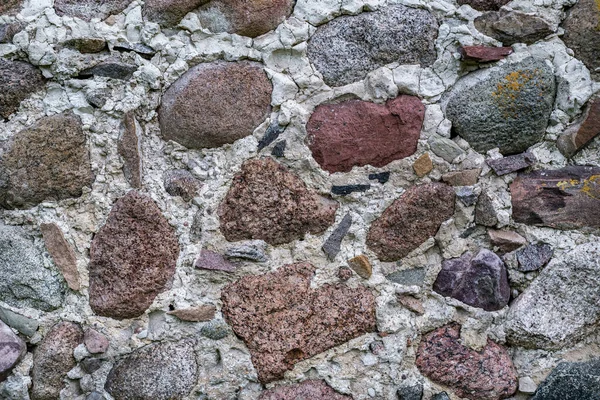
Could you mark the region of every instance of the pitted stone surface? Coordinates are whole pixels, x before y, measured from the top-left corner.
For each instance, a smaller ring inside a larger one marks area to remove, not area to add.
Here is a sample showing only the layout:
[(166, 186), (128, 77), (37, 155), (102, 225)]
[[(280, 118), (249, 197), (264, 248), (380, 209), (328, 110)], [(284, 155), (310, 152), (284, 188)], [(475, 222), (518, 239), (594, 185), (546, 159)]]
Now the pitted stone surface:
[(570, 166), (556, 170), (540, 170), (527, 174), (519, 175), (510, 186), (513, 211), (513, 219), (517, 222), (539, 226), (546, 226), (561, 229), (574, 229), (584, 227), (600, 227), (600, 168), (596, 167), (576, 166)]
[(498, 159), (492, 159), (486, 160), (486, 163), (493, 169), (496, 174), (500, 176), (517, 171), (527, 168), (535, 164), (537, 160), (533, 154), (529, 152), (519, 154), (505, 157)]
[(596, 0), (580, 0), (574, 6), (570, 8), (561, 26), (565, 29), (565, 33), (562, 39), (568, 47), (574, 51), (576, 57), (584, 63), (595, 80), (600, 80), (600, 31), (598, 27), (600, 24), (600, 9)]
[(512, 304), (507, 317), (507, 339), (514, 344), (529, 348), (555, 349), (575, 343), (586, 334), (594, 330), (596, 325), (600, 320), (600, 302), (598, 296), (598, 288), (600, 284), (600, 243), (590, 242), (576, 247), (559, 258), (555, 257), (517, 300)]
[(308, 189), (301, 179), (270, 158), (246, 161), (243, 165), (241, 172), (235, 176), (231, 187), (219, 208), (220, 230), (228, 241), (237, 241), (247, 239), (261, 239), (270, 244), (277, 245), (303, 238), (306, 233), (318, 234), (324, 232), (335, 220), (335, 213), (338, 206), (337, 202)]
[(323, 76), (324, 82), (330, 86), (342, 86), (365, 78), (369, 72), (390, 63), (430, 65), (436, 60), (435, 40), (438, 34), (438, 25), (434, 16), (429, 11), (398, 5), (383, 8), (374, 12), (364, 12), (356, 16), (345, 16), (339, 17), (319, 27), (308, 43), (308, 58)]
[(84, 334), (84, 343), (88, 351), (93, 354), (103, 353), (107, 351), (109, 347), (109, 341), (107, 337), (101, 333), (91, 328), (87, 328)]
[(142, 11), (144, 18), (150, 21), (156, 22), (165, 27), (176, 27), (186, 14), (209, 2), (211, 0), (147, 0), (144, 4)]
[(121, 13), (133, 0), (55, 0), (54, 5), (56, 13), (60, 16), (66, 15), (79, 18), (86, 21), (90, 21), (94, 18), (104, 19), (111, 15)]
[(29, 208), (47, 200), (59, 200), (82, 196), (82, 188), (91, 186), (94, 178), (91, 168), (86, 136), (83, 132), (79, 118), (70, 112), (48, 117), (44, 117), (33, 126), (18, 133), (6, 144), (5, 151), (0, 154), (0, 207), (9, 208)]
[(4, 322), (0, 321), (0, 382), (4, 381), (7, 378), (14, 366), (16, 366), (21, 359), (25, 354), (27, 349), (25, 344)]
[(163, 291), (173, 275), (179, 254), (179, 243), (174, 231), (152, 199), (135, 191), (131, 191), (115, 203), (104, 225), (95, 236), (91, 244), (89, 269), (90, 281), (90, 305), (96, 314), (119, 319), (138, 317), (150, 306), (156, 295)]
[(593, 399), (600, 391), (600, 359), (596, 358), (586, 362), (562, 362), (556, 367), (539, 387), (532, 399), (533, 400), (572, 400)]
[(293, 385), (279, 386), (261, 393), (259, 400), (297, 400), (301, 399), (320, 400), (349, 400), (353, 399), (349, 396), (338, 393), (329, 386), (323, 380), (308, 380), (301, 383)]
[(403, 195), (389, 206), (378, 219), (373, 222), (370, 228), (367, 239), (367, 245), (378, 257), (382, 261), (394, 261), (403, 258), (429, 238), (434, 236), (442, 223), (453, 215), (454, 210), (455, 198), (454, 190), (450, 186), (439, 183), (434, 183), (410, 187)]
[(535, 15), (516, 11), (503, 10), (485, 13), (474, 20), (475, 27), (481, 32), (503, 43), (503, 45), (508, 46), (518, 43), (532, 44), (554, 32), (550, 23)]
[(270, 112), (272, 86), (261, 65), (256, 62), (216, 62), (197, 65), (189, 70), (168, 88), (163, 97), (159, 112), (159, 118), (162, 135), (165, 140), (172, 140), (190, 148), (216, 148), (250, 135), (263, 122)]
[(226, 32), (254, 38), (270, 31), (274, 29), (286, 19), (292, 12), (295, 0), (253, 0), (249, 1), (229, 0), (213, 0), (199, 9), (199, 18), (202, 25), (213, 32)]
[(0, 277), (0, 299), (10, 305), (17, 307), (30, 307), (45, 311), (51, 311), (60, 307), (64, 299), (65, 287), (64, 281), (57, 270), (45, 268), (41, 250), (37, 248), (32, 237), (21, 227), (4, 225), (0, 222)]
[(148, 345), (136, 350), (117, 363), (110, 371), (104, 389), (117, 400), (177, 400), (182, 399), (191, 391), (197, 380), (198, 368), (192, 340), (183, 340), (178, 342), (166, 342)]
[(522, 272), (528, 272), (537, 270), (546, 265), (551, 259), (554, 253), (553, 249), (549, 244), (543, 243), (539, 243), (526, 246), (525, 248), (520, 249), (517, 253), (518, 266), (517, 269)]
[(235, 332), (245, 343), (252, 355), (252, 362), (257, 370), (259, 379), (264, 383), (279, 379), (298, 362), (359, 336), (375, 330), (375, 300), (373, 294), (363, 286), (352, 289), (344, 285), (327, 285), (315, 290), (310, 288), (310, 282), (317, 268), (307, 263), (298, 263), (281, 267), (275, 272), (259, 276), (247, 276), (227, 286), (222, 290), (223, 314)]
[(39, 69), (25, 62), (0, 59), (0, 87), (2, 87), (0, 94), (0, 116), (6, 119), (18, 109), (21, 102), (27, 98), (33, 93), (44, 88), (44, 80)]
[(571, 157), (584, 147), (596, 137), (600, 134), (600, 97), (597, 96), (590, 100), (581, 117), (560, 136), (557, 140), (557, 147), (565, 157)]
[(165, 191), (172, 196), (180, 196), (184, 201), (189, 202), (197, 195), (202, 185), (188, 170), (170, 170), (165, 173), (164, 180)]
[(425, 107), (417, 97), (402, 95), (382, 105), (358, 100), (351, 100), (333, 104), (324, 104), (317, 107), (313, 113), (307, 125), (307, 140), (313, 156), (322, 168), (330, 172), (348, 172), (355, 166), (371, 165), (377, 167), (382, 167), (391, 162), (412, 155), (416, 150), (425, 113)]
[(467, 141), (476, 151), (485, 152), (498, 146), (502, 154), (513, 154), (522, 152), (542, 139), (553, 107), (555, 92), (555, 81), (552, 69), (542, 60), (531, 57), (519, 62), (476, 71), (459, 80), (444, 100), (446, 117), (451, 120), (453, 130)]
[(452, 297), (474, 307), (482, 308), (487, 311), (498, 311), (507, 305), (510, 297), (510, 290), (506, 268), (502, 260), (495, 253), (482, 248), (475, 257), (468, 251), (459, 258), (445, 260), (442, 264), (442, 269), (438, 275), (434, 284), (433, 289), (442, 295)]
[(20, 11), (20, 10), (22, 6), (23, 0), (3, 0), (0, 4), (0, 15), (13, 15)]
[(504, 347), (488, 339), (487, 344), (480, 353), (462, 345), (460, 341), (460, 325), (454, 323), (437, 329), (425, 335), (422, 339), (417, 352), (416, 365), (421, 372), (435, 382), (451, 387), (458, 396), (473, 400), (499, 400), (508, 397), (517, 391), (517, 375), (509, 354)]
[(34, 352), (33, 359), (32, 382), (31, 396), (32, 400), (56, 400), (64, 386), (63, 380), (68, 372), (77, 364), (73, 354), (74, 349), (83, 342), (83, 332), (81, 328), (78, 324), (71, 322), (63, 321), (53, 326), (38, 346)]

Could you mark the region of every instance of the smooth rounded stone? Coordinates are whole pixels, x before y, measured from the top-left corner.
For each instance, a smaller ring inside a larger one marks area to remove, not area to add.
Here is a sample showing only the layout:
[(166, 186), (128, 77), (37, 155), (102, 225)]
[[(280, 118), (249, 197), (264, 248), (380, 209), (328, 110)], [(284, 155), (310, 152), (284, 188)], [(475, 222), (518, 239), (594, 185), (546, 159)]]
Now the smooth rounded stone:
[(11, 371), (19, 362), (25, 354), (27, 350), (25, 342), (19, 338), (16, 334), (14, 334), (10, 327), (0, 320), (0, 382), (4, 381), (7, 378)]
[(172, 196), (180, 196), (184, 201), (188, 202), (198, 195), (198, 193), (202, 185), (188, 170), (170, 170), (165, 173), (164, 178), (164, 185), (166, 192)]
[(530, 57), (517, 63), (507, 63), (502, 65), (473, 72), (458, 81), (444, 99), (446, 117), (452, 121), (453, 131), (466, 140), (477, 151), (483, 153), (497, 147), (503, 155), (523, 152), (542, 139), (553, 107), (555, 92), (555, 78), (551, 67), (543, 60)]
[(169, 315), (173, 315), (180, 319), (184, 321), (197, 322), (203, 322), (212, 320), (214, 317), (216, 312), (216, 308), (213, 304), (208, 304), (199, 306), (176, 310), (168, 312)]
[(517, 391), (517, 375), (509, 354), (504, 347), (488, 339), (485, 347), (480, 351), (473, 350), (461, 344), (460, 337), (460, 325), (452, 323), (424, 335), (418, 348), (417, 353), (416, 364), (421, 373), (435, 382), (452, 388), (457, 396), (473, 400), (499, 400), (510, 396)]
[(585, 362), (561, 362), (541, 384), (531, 400), (582, 400), (586, 399), (593, 400), (600, 392), (600, 359), (596, 358)]
[(475, 45), (473, 46), (461, 46), (459, 50), (461, 54), (461, 59), (466, 62), (473, 63), (485, 63), (494, 61), (498, 61), (505, 58), (509, 55), (513, 53), (513, 49), (510, 47), (495, 47), (480, 45)]
[(103, 353), (107, 351), (109, 347), (109, 341), (107, 337), (103, 334), (91, 328), (87, 328), (84, 334), (84, 343), (88, 351), (92, 354), (96, 354)]
[(147, 20), (158, 23), (164, 27), (176, 27), (182, 19), (190, 12), (205, 4), (211, 0), (146, 0), (142, 9), (143, 17)]
[(7, 142), (4, 153), (0, 153), (0, 208), (30, 208), (44, 201), (81, 197), (84, 187), (91, 187), (94, 177), (91, 169), (90, 158), (86, 136), (82, 130), (80, 118), (69, 112), (48, 117), (44, 117), (31, 127), (20, 131)]
[(513, 211), (512, 216), (515, 222), (538, 226), (546, 226), (558, 229), (575, 229), (585, 227), (600, 227), (600, 168), (584, 166), (569, 166), (555, 170), (539, 170), (531, 173), (519, 175), (510, 186), (511, 198)]
[(558, 138), (556, 143), (557, 147), (565, 157), (570, 158), (572, 157), (600, 134), (600, 96), (596, 96), (589, 101), (582, 114), (575, 123), (568, 127), (562, 135)]
[(66, 240), (62, 231), (55, 223), (42, 223), (40, 228), (46, 247), (54, 262), (61, 272), (70, 289), (77, 291), (80, 289), (79, 273), (77, 267), (77, 261), (74, 250)]
[(117, 363), (110, 371), (104, 389), (116, 400), (174, 400), (183, 399), (192, 389), (196, 383), (198, 368), (194, 350), (194, 342), (189, 339), (176, 342), (166, 342), (148, 345), (136, 350)]
[(298, 384), (290, 385), (282, 385), (262, 392), (258, 399), (261, 400), (296, 400), (300, 399), (321, 400), (351, 400), (352, 397), (338, 393), (324, 381), (320, 380), (307, 380)]
[(406, 256), (429, 238), (434, 236), (442, 223), (453, 215), (455, 204), (455, 194), (453, 188), (443, 183), (432, 183), (419, 186), (413, 186), (408, 189), (383, 212), (381, 216), (372, 223), (366, 241), (367, 245), (378, 257), (382, 261), (396, 261)]
[(529, 245), (516, 252), (518, 263), (517, 269), (522, 272), (536, 271), (544, 266), (550, 261), (553, 256), (553, 249), (549, 244), (543, 243)]
[(284, 244), (304, 237), (306, 233), (319, 234), (323, 232), (334, 223), (338, 203), (307, 188), (305, 183), (288, 169), (269, 158), (246, 161), (242, 166), (242, 170), (234, 178), (230, 189), (218, 209), (221, 231), (228, 241), (236, 241), (248, 239), (260, 239), (272, 245)]
[(413, 169), (415, 173), (419, 178), (423, 177), (433, 170), (433, 164), (431, 159), (428, 153), (425, 153), (416, 159), (413, 165)]
[(419, 64), (424, 67), (432, 65), (436, 58), (435, 41), (438, 34), (438, 24), (433, 14), (425, 10), (398, 5), (394, 5), (372, 12), (364, 12), (356, 16), (342, 16), (318, 27), (316, 33), (309, 39), (307, 53), (310, 61), (323, 76), (325, 83), (330, 86), (341, 86), (364, 79), (369, 72), (388, 64), (395, 62), (402, 64)]
[(114, 204), (105, 224), (95, 236), (91, 244), (89, 271), (90, 281), (89, 294), (91, 307), (96, 314), (118, 319), (139, 317), (150, 306), (156, 296), (165, 289), (166, 285), (173, 277), (179, 253), (179, 244), (175, 232), (152, 199), (135, 191), (131, 191)]
[(510, 298), (510, 289), (506, 267), (503, 261), (494, 253), (482, 248), (475, 257), (471, 252), (466, 252), (461, 257), (443, 261), (441, 269), (433, 286), (434, 291), (444, 296), (451, 297), (471, 306), (481, 308), (487, 311), (498, 311), (507, 305)]
[(14, 312), (8, 309), (0, 307), (0, 319), (5, 323), (22, 334), (26, 336), (31, 337), (35, 334), (40, 324), (35, 320)]
[(598, 298), (598, 288), (600, 284), (600, 243), (590, 242), (578, 246), (561, 257), (555, 257), (512, 305), (507, 316), (506, 326), (507, 338), (510, 343), (529, 348), (558, 349), (573, 344), (595, 329), (600, 319), (600, 302)]
[(271, 273), (246, 276), (222, 289), (221, 294), (223, 315), (238, 337), (242, 339), (250, 351), (253, 364), (262, 383), (266, 383), (282, 378), (285, 372), (292, 369), (294, 364), (367, 333), (372, 332), (376, 329), (375, 310), (375, 298), (369, 289), (360, 285), (354, 289), (342, 284), (326, 285), (316, 289), (311, 289), (310, 284), (317, 268), (307, 263), (297, 263), (283, 266)]
[(54, 0), (54, 7), (57, 15), (62, 16), (67, 16), (76, 17), (86, 21), (89, 21), (94, 18), (104, 19), (111, 15), (117, 14), (123, 11), (133, 0)]
[(480, 32), (501, 42), (506, 46), (510, 46), (516, 43), (521, 43), (532, 44), (555, 32), (552, 25), (543, 19), (535, 15), (512, 10), (503, 10), (485, 13), (474, 20), (474, 25)]
[(197, 65), (189, 70), (170, 86), (163, 96), (159, 112), (160, 127), (164, 140), (172, 140), (188, 148), (216, 148), (250, 135), (270, 114), (272, 86), (261, 64), (254, 62), (241, 61), (239, 62), (216, 62)]
[(458, 5), (465, 5), (465, 4), (470, 6), (474, 9), (480, 11), (495, 11), (500, 9), (503, 5), (507, 4), (510, 0), (458, 0)]
[(17, 111), (21, 102), (27, 98), (33, 93), (45, 87), (44, 79), (39, 69), (28, 63), (20, 61), (12, 61), (4, 59), (0, 59), (0, 87), (2, 87), (0, 94), (0, 116), (6, 119), (12, 114)]
[(62, 305), (66, 288), (62, 277), (57, 270), (46, 268), (41, 250), (35, 246), (33, 238), (22, 227), (4, 225), (0, 222), (0, 277), (0, 299), (10, 305), (16, 307), (29, 307), (49, 312), (58, 308)]
[(565, 31), (562, 39), (566, 45), (574, 51), (575, 57), (583, 62), (590, 71), (593, 79), (600, 80), (600, 31), (598, 27), (600, 24), (600, 11), (596, 0), (579, 0), (575, 5), (570, 8), (561, 26)]
[(431, 151), (439, 157), (450, 163), (455, 159), (465, 153), (454, 141), (448, 138), (443, 137), (436, 134), (431, 137), (428, 141)]
[(372, 267), (370, 262), (368, 258), (364, 255), (359, 255), (348, 260), (348, 266), (362, 278), (367, 280), (371, 277), (372, 273)]
[(0, 3), (0, 15), (13, 15), (19, 12), (20, 11), (22, 6), (23, 0), (2, 0), (2, 3)]
[(32, 400), (56, 400), (64, 386), (63, 380), (71, 369), (76, 366), (76, 361), (73, 355), (74, 349), (83, 342), (83, 332), (81, 328), (78, 324), (71, 322), (63, 321), (53, 326), (35, 350), (33, 356), (32, 383), (31, 396)]
[(417, 145), (425, 113), (425, 107), (416, 96), (401, 95), (383, 104), (379, 104), (358, 100), (345, 101), (335, 104), (322, 104), (315, 109), (306, 126), (308, 144), (314, 158), (321, 167), (331, 173), (338, 172), (348, 172), (355, 166), (371, 165), (377, 167), (382, 167), (395, 160), (402, 159), (411, 155), (417, 150)]
[(280, 24), (292, 13), (295, 1), (293, 0), (253, 0), (249, 1), (229, 0), (214, 0), (200, 8), (198, 14), (201, 25), (213, 32), (226, 32), (254, 38), (270, 31), (276, 28)]

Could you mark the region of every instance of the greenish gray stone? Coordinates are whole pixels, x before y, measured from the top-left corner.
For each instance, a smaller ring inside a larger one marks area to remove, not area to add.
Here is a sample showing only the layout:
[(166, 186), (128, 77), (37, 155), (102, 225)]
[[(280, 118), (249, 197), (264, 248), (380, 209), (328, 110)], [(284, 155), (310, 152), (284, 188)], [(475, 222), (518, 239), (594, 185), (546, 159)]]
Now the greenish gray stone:
[(39, 323), (35, 320), (21, 315), (10, 310), (0, 307), (0, 320), (1, 320), (8, 325), (23, 334), (30, 337), (34, 335), (39, 327)]
[(203, 326), (201, 330), (201, 334), (205, 337), (214, 340), (218, 340), (222, 339), (226, 337), (230, 334), (230, 329), (228, 325), (222, 321), (212, 321), (207, 324)]
[(424, 268), (413, 268), (394, 272), (386, 276), (387, 279), (395, 283), (410, 286), (414, 285), (418, 286), (422, 286), (425, 278), (426, 273)]
[(553, 107), (556, 89), (555, 79), (552, 68), (543, 60), (531, 57), (516, 63), (508, 63), (491, 68), (476, 71), (459, 80), (443, 101), (446, 117), (452, 121), (453, 131), (469, 142), (476, 151), (483, 153), (497, 147), (503, 155), (523, 152), (543, 138)]
[(429, 139), (429, 144), (432, 151), (438, 156), (442, 158), (448, 162), (452, 162), (455, 158), (465, 153), (455, 142), (450, 139), (441, 136), (435, 135)]
[(575, 400), (596, 399), (600, 391), (600, 359), (594, 359), (586, 362), (561, 362), (550, 374), (540, 386), (531, 400)]

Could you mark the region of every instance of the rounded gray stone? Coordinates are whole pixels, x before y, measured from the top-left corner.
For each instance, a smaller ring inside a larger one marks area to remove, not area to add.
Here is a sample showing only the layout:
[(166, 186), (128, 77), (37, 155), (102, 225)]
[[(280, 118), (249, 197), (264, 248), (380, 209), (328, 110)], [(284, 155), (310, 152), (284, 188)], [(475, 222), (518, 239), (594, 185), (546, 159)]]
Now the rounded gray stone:
[(18, 110), (20, 103), (36, 91), (44, 88), (44, 80), (39, 69), (28, 63), (20, 61), (13, 61), (0, 59), (0, 86), (2, 89), (0, 92), (0, 117), (5, 119)]
[(503, 155), (523, 152), (542, 139), (548, 123), (548, 119), (553, 109), (556, 87), (552, 68), (543, 60), (530, 57), (517, 63), (508, 63), (495, 67), (476, 71), (459, 80), (443, 101), (446, 117), (452, 121), (453, 131), (469, 142), (476, 151), (483, 153), (497, 147)]
[(373, 12), (364, 12), (356, 16), (345, 16), (339, 17), (319, 27), (308, 43), (308, 58), (323, 76), (324, 82), (330, 86), (342, 86), (363, 79), (371, 71), (390, 63), (432, 65), (436, 58), (435, 41), (438, 34), (438, 24), (434, 16), (429, 11), (399, 5), (395, 5)]
[(600, 359), (596, 358), (586, 362), (561, 362), (550, 374), (540, 386), (531, 400), (573, 400), (596, 399), (600, 390)]

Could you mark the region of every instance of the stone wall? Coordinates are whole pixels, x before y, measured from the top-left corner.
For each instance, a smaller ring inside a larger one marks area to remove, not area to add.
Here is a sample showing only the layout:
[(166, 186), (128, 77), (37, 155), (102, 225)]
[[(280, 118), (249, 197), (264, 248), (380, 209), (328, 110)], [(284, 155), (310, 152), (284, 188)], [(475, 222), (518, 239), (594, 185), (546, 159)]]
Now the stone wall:
[(600, 393), (600, 231), (600, 46), (600, 8), (595, 0), (295, 0), (3, 0), (0, 6), (0, 399), (149, 399), (312, 399), (531, 399), (592, 400)]

